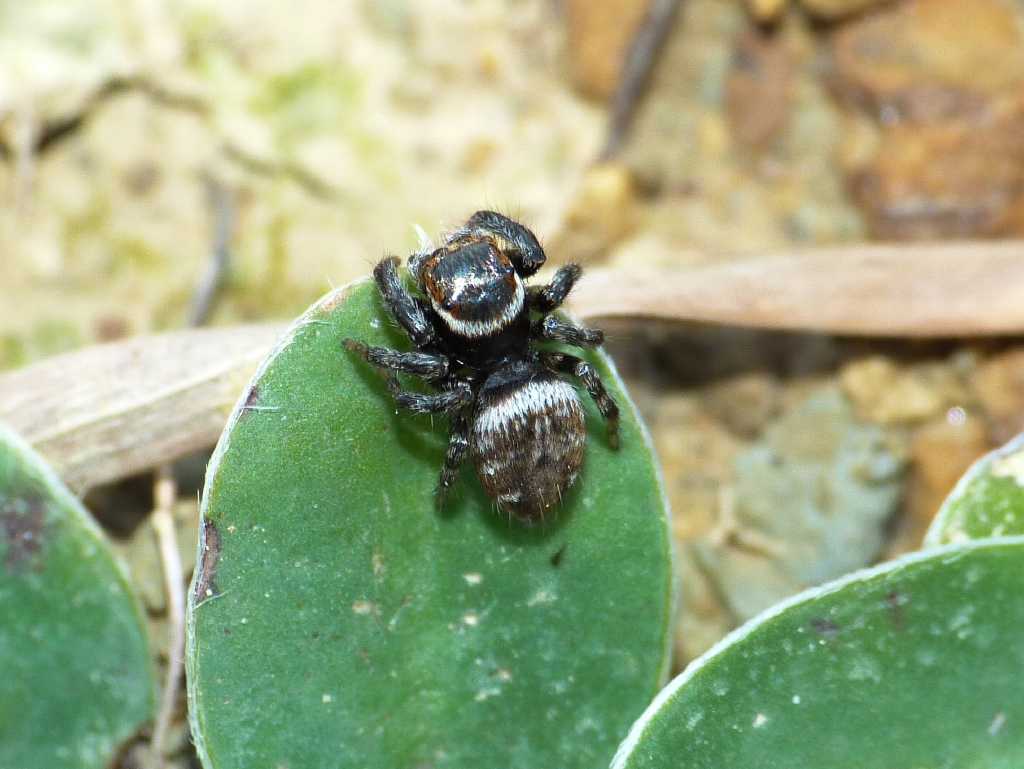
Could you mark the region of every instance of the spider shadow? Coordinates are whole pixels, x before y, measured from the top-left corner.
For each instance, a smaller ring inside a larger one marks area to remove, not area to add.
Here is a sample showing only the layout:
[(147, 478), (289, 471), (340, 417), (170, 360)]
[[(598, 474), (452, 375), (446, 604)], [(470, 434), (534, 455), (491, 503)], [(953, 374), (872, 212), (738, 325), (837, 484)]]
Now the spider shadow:
[[(383, 376), (371, 365), (348, 352), (344, 354), (352, 355), (355, 372), (365, 388), (388, 414), (390, 429), (403, 450), (417, 461), (426, 464), (435, 463), (439, 473), (448, 439), (448, 417), (415, 414), (398, 406), (388, 389)], [(402, 382), (404, 387), (417, 392), (432, 392), (428, 387), (407, 376)]]
[(567, 491), (559, 504), (543, 519), (536, 523), (525, 522), (500, 511), (495, 501), (486, 495), (470, 465), (460, 470), (459, 478), (445, 509), (437, 512), (444, 520), (469, 515), (476, 515), (498, 540), (506, 544), (522, 547), (537, 547), (547, 545), (551, 539), (557, 536), (573, 517), (579, 492), (579, 483)]

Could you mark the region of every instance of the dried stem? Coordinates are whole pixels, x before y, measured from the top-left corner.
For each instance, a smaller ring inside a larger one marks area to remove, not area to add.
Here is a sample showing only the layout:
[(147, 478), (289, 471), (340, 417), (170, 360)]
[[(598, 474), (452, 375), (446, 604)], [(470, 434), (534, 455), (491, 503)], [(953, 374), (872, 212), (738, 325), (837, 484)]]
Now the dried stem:
[(599, 159), (603, 161), (609, 160), (617, 154), (626, 140), (636, 112), (649, 83), (655, 64), (673, 26), (673, 22), (681, 4), (681, 0), (651, 0), (645, 17), (634, 36), (624, 58), (618, 82), (610, 106), (609, 126), (605, 143)]
[(229, 412), (258, 364), (285, 327), (280, 324), (187, 330), (99, 345), (47, 359), (27, 367), (0, 375), (0, 419), (18, 432), (45, 456), (72, 489), (79, 493), (95, 486), (150, 470), (160, 464), (212, 446), (222, 430)]
[(1024, 331), (1024, 241), (984, 241), (926, 245), (865, 245), (815, 249), (726, 262), (696, 269), (591, 270), (570, 296), (569, 309), (582, 318), (615, 317), (701, 322), (780, 330), (813, 331), (830, 334), (897, 338), (902, 337), (960, 338), (1019, 334)]
[(207, 182), (208, 192), (214, 220), (214, 231), (213, 242), (207, 269), (199, 282), (195, 291), (188, 325), (195, 328), (206, 324), (221, 294), (230, 268), (230, 248), (235, 222), (235, 205), (233, 193), (219, 181), (211, 177)]
[(155, 723), (150, 749), (150, 769), (161, 769), (165, 762), (166, 740), (175, 711), (178, 692), (183, 671), (185, 626), (184, 619), (184, 577), (175, 534), (174, 507), (177, 493), (176, 486), (168, 464), (158, 470), (154, 488), (155, 505), (150, 521), (157, 539), (167, 598), (169, 628), (167, 654), (167, 667), (160, 706)]
[[(924, 245), (867, 245), (815, 250), (735, 261), (692, 270), (594, 269), (587, 272), (570, 298), (569, 310), (586, 320), (616, 317), (729, 324), (739, 326), (878, 337), (959, 338), (1024, 334), (1024, 241), (997, 241)], [(40, 450), (76, 491), (130, 475), (214, 444), (226, 417), (255, 368), (286, 328), (285, 324), (185, 331), (103, 345), (60, 356), (0, 376), (0, 417)]]

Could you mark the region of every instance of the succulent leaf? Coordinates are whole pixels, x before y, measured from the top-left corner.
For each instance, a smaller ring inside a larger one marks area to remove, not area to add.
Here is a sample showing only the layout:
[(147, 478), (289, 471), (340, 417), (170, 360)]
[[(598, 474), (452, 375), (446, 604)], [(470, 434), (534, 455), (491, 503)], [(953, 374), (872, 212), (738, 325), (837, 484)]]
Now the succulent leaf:
[(467, 466), (447, 510), (435, 512), (432, 497), (446, 444), (446, 420), (398, 412), (378, 373), (341, 347), (344, 337), (406, 350), (410, 346), (388, 318), (372, 283), (362, 282), (330, 294), (302, 317), (261, 367), (230, 419), (211, 464), (203, 501), (199, 564), (190, 597), (187, 664), (194, 737), (206, 769), (261, 766), (322, 767), (593, 767), (608, 763), (620, 738), (660, 686), (667, 670), (672, 594), (670, 547), (664, 498), (646, 435), (607, 357), (588, 353), (623, 409), (621, 451), (609, 450), (601, 417), (583, 392), (589, 435), (584, 473), (564, 499), (556, 518), (532, 529), (498, 515)]
[(109, 766), (122, 745), (153, 717), (155, 706), (155, 680), (141, 607), (101, 531), (81, 505), (33, 450), (12, 432), (0, 426), (0, 748), (0, 766), (15, 769), (99, 769)]
[(940, 508), (925, 538), (925, 547), (986, 537), (1024, 534), (1024, 433), (978, 460), (968, 470)]
[(822, 767), (856, 767), (860, 769), (916, 769), (920, 767), (975, 767), (1010, 769), (1024, 762), (1024, 731), (1013, 727), (1024, 718), (1024, 635), (1024, 536), (970, 542), (919, 552), (805, 592), (748, 622), (695, 662), (660, 693), (620, 748), (612, 769), (699, 767), (818, 769)]

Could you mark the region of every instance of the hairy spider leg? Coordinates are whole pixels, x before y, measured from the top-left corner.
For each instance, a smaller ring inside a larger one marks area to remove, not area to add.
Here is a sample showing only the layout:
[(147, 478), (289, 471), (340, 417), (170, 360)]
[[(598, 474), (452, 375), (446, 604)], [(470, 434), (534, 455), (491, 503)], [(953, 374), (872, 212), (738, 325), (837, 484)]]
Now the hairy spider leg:
[(435, 501), (438, 509), (443, 508), (451, 487), (456, 483), (459, 469), (468, 454), (470, 446), (469, 442), (470, 424), (467, 413), (463, 410), (452, 415), (450, 436), (437, 488), (435, 492)]
[(403, 284), (398, 271), (400, 260), (394, 256), (389, 256), (379, 262), (374, 269), (374, 277), (380, 293), (390, 313), (406, 332), (417, 347), (424, 347), (436, 341), (436, 332), (427, 315), (428, 308), (424, 302), (410, 294)]
[(581, 266), (574, 264), (569, 264), (558, 269), (550, 283), (544, 286), (533, 286), (528, 291), (528, 301), (531, 309), (541, 312), (549, 312), (557, 308), (563, 303), (582, 273)]
[(448, 375), (450, 365), (447, 357), (437, 354), (418, 352), (404, 352), (382, 347), (370, 346), (353, 339), (346, 339), (342, 341), (346, 349), (357, 354), (373, 366), (391, 371), (413, 375), (432, 382), (443, 379)]
[(467, 382), (461, 380), (454, 382), (452, 387), (435, 394), (424, 394), (403, 390), (394, 374), (386, 374), (385, 378), (389, 390), (399, 405), (416, 413), (436, 413), (451, 414), (473, 403), (473, 394), (471, 385)]
[(563, 353), (546, 351), (540, 353), (540, 359), (543, 364), (555, 372), (569, 374), (579, 379), (584, 385), (597, 406), (599, 411), (606, 421), (608, 441), (611, 448), (618, 449), (620, 441), (619, 436), (619, 408), (607, 390), (593, 366), (577, 357)]
[(559, 342), (578, 347), (595, 347), (601, 345), (605, 339), (602, 331), (585, 327), (561, 319), (553, 315), (549, 315), (534, 322), (531, 327), (531, 337), (538, 340)]
[(482, 209), (473, 214), (466, 223), (464, 227), (452, 234), (451, 242), (467, 236), (488, 236), (494, 238), (508, 255), (518, 274), (524, 278), (533, 275), (546, 262), (546, 256), (538, 240), (532, 231), (523, 225), (497, 212)]

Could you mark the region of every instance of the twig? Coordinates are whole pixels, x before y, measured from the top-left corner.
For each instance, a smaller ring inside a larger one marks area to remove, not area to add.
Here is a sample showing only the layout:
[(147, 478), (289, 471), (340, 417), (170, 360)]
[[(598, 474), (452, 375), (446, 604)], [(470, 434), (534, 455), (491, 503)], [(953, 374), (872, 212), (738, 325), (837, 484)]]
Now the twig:
[(320, 177), (297, 162), (277, 161), (260, 157), (244, 148), (231, 142), (224, 142), (223, 149), (225, 156), (233, 160), (252, 173), (272, 177), (280, 177), (293, 181), (314, 197), (327, 201), (338, 201), (345, 193), (327, 180)]
[[(203, 115), (209, 113), (209, 108), (198, 96), (182, 93), (176, 93), (157, 83), (141, 76), (117, 76), (99, 84), (82, 102), (74, 112), (58, 116), (33, 130), (29, 150), (34, 154), (42, 154), (75, 134), (101, 108), (109, 101), (123, 94), (135, 91), (141, 92), (158, 104)], [(6, 159), (21, 151), (17, 146), (13, 147), (0, 134), (0, 159)]]
[(185, 633), (184, 614), (184, 577), (176, 539), (173, 508), (176, 498), (176, 485), (168, 464), (158, 470), (154, 488), (155, 505), (150, 521), (157, 539), (163, 572), (168, 604), (169, 637), (167, 650), (168, 660), (160, 706), (155, 723), (150, 749), (149, 764), (152, 769), (161, 769), (164, 764), (167, 737), (176, 706), (178, 690), (183, 670), (184, 638)]
[(681, 4), (681, 0), (651, 0), (647, 13), (632, 40), (623, 62), (619, 78), (611, 104), (608, 130), (605, 145), (599, 157), (601, 161), (610, 160), (619, 152), (627, 136), (638, 106), (647, 89), (655, 64), (673, 26), (673, 22)]
[(32, 191), (36, 167), (36, 143), (40, 128), (35, 112), (31, 105), (23, 104), (14, 112), (13, 153), (15, 161), (14, 188), (14, 209), (20, 213), (28, 213), (31, 207)]
[(234, 229), (235, 217), (234, 195), (221, 182), (214, 178), (207, 180), (208, 194), (214, 214), (214, 232), (212, 248), (207, 268), (195, 291), (188, 325), (195, 328), (206, 324), (222, 291), (230, 266), (230, 245)]

